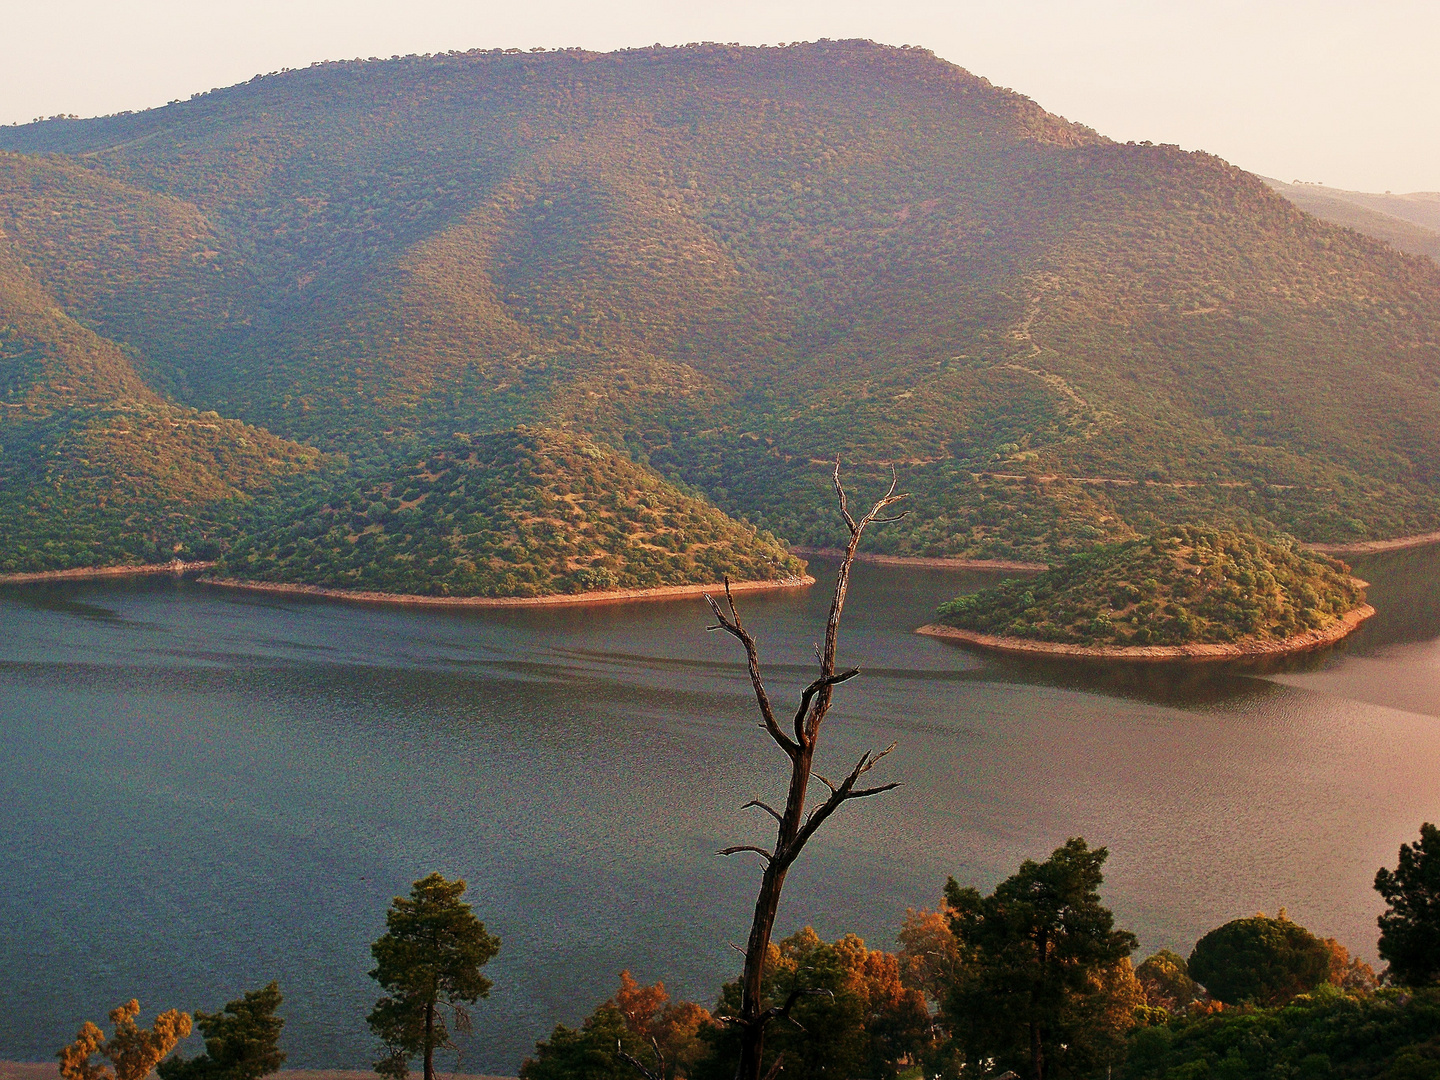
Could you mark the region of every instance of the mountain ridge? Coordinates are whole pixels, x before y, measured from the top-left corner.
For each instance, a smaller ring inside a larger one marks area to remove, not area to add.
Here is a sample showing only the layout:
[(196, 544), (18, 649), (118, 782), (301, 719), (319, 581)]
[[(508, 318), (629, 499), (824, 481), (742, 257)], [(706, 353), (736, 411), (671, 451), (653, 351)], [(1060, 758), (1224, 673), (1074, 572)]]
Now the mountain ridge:
[(1108, 140), (926, 52), (855, 41), (761, 49), (709, 46), (617, 52), (487, 52), (320, 65), (261, 78), (147, 113), (0, 130), (0, 226), (72, 320), (118, 343), (153, 392), (192, 408), (209, 408), (344, 459), (356, 478), (402, 467), (464, 431), (479, 434), (533, 424), (605, 444), (639, 466), (786, 540), (824, 548), (839, 537), (829, 511), (828, 464), (842, 457), (863, 493), (900, 468), (921, 512), (867, 541), (868, 550), (891, 555), (1041, 559), (1192, 519), (1333, 543), (1378, 539), (1440, 529), (1440, 475), (1427, 448), (1440, 441), (1440, 269), (1302, 213), (1256, 178), (1208, 154)]
[(1428, 256), (1440, 263), (1440, 193), (1412, 193), (1405, 195), (1362, 193), (1311, 184), (1289, 183), (1265, 177), (1266, 184), (1305, 211), (1331, 223), (1347, 227), (1385, 242), (1400, 251)]

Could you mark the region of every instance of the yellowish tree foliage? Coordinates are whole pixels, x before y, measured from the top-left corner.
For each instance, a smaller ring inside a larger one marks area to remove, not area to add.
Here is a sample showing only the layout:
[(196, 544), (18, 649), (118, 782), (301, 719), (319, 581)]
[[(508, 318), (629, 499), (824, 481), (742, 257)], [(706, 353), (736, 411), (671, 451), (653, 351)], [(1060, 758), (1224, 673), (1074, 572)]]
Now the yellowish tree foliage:
[(1372, 967), (1358, 957), (1352, 957), (1347, 948), (1333, 938), (1321, 939), (1331, 955), (1328, 982), (1346, 993), (1364, 995), (1372, 994), (1378, 988), (1378, 979)]
[(958, 977), (963, 961), (960, 945), (950, 928), (949, 917), (944, 907), (937, 910), (908, 908), (898, 936), (901, 947), (899, 958), (902, 982), (905, 986), (923, 992), (928, 1002), (938, 1007)]
[[(136, 1022), (140, 1011), (138, 1000), (133, 999), (111, 1011), (109, 1017), (114, 1029), (114, 1035), (107, 1041), (101, 1029), (89, 1021), (82, 1026), (75, 1041), (57, 1052), (62, 1080), (143, 1080), (174, 1047), (192, 1032), (192, 1020), (190, 1014), (173, 1009), (160, 1014), (151, 1029), (140, 1028)], [(108, 1061), (109, 1065), (90, 1060), (97, 1054)]]

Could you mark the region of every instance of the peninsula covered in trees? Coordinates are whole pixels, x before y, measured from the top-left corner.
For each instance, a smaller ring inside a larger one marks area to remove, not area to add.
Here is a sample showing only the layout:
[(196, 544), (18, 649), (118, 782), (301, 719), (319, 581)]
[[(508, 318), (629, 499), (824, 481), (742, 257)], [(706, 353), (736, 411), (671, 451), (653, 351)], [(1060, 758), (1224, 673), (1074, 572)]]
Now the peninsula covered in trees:
[[(1110, 140), (920, 49), (828, 41), (769, 49), (709, 44), (611, 53), (483, 51), (313, 65), (133, 114), (0, 128), (0, 574), (224, 557), (229, 572), (343, 587), (364, 577), (415, 593), (570, 590), (589, 572), (676, 584), (726, 565), (736, 576), (776, 557), (768, 540), (837, 547), (845, 537), (817, 506), (835, 458), (854, 463), (857, 492), (878, 492), (899, 467), (918, 513), (864, 545), (871, 553), (1045, 560), (1192, 520), (1334, 544), (1440, 530), (1440, 266), (1304, 214), (1258, 179), (1208, 154)], [(510, 476), (511, 497), (481, 510), (470, 488), (406, 500), (423, 483), (456, 484), (455, 433), (483, 440), (524, 426), (583, 440), (635, 473), (628, 485), (705, 518), (673, 552), (670, 527), (602, 512), (589, 535), (519, 554), (552, 481)]]
[(1027, 642), (1074, 646), (1115, 655), (1115, 649), (1171, 649), (1196, 645), (1231, 647), (1234, 651), (1279, 651), (1337, 640), (1370, 614), (1362, 585), (1342, 562), (1285, 541), (1267, 541), (1248, 534), (1191, 525), (1159, 530), (1147, 538), (1098, 547), (1036, 577), (1010, 579), (992, 588), (958, 597), (939, 608), (939, 625), (921, 630), (944, 637), (950, 628), (961, 631), (961, 639), (993, 647), (1022, 647)]
[(313, 480), (291, 501), (291, 513), (267, 520), (229, 548), (215, 572), (249, 581), (302, 584), (421, 596), (522, 597), (714, 583), (728, 576), (745, 582), (799, 580), (805, 566), (771, 536), (721, 513), (704, 499), (681, 490), (604, 445), (560, 431), (521, 427), (474, 438), (460, 434), (406, 471), (389, 471), (335, 488)]

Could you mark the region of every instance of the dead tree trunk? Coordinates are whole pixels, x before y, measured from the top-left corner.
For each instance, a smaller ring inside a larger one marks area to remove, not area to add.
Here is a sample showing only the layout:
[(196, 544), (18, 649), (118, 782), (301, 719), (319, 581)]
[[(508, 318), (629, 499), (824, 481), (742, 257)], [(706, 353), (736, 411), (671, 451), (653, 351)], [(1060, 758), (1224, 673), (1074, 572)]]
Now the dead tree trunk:
[[(762, 976), (786, 875), (813, 833), (846, 801), (874, 795), (898, 786), (897, 782), (871, 787), (856, 787), (857, 781), (894, 748), (864, 754), (839, 784), (813, 772), (813, 762), (820, 731), (831, 705), (833, 687), (859, 674), (858, 669), (835, 670), (839, 625), (859, 541), (867, 526), (901, 519), (909, 512), (882, 518), (881, 512), (900, 499), (893, 479), (889, 491), (858, 521), (850, 515), (837, 461), (832, 481), (841, 513), (850, 535), (838, 573), (823, 646), (816, 646), (819, 674), (803, 691), (789, 732), (780, 726), (763, 683), (756, 644), (742, 623), (726, 581), (725, 609), (711, 595), (706, 597), (719, 623), (710, 630), (724, 630), (739, 640), (745, 649), (750, 677), (765, 730), (790, 760), (790, 776), (785, 804), (781, 810), (756, 800), (745, 805), (762, 809), (777, 820), (777, 837), (772, 850), (746, 845), (724, 849), (724, 856), (748, 850), (762, 856), (764, 867), (745, 953), (740, 1015), (728, 1019), (738, 1026), (742, 1045), (736, 1080), (760, 1080), (765, 1029), (772, 1019), (787, 1015), (795, 1003), (796, 994), (783, 1004), (767, 1006), (762, 997)], [(830, 790), (827, 798), (806, 815), (806, 800), (812, 776)]]

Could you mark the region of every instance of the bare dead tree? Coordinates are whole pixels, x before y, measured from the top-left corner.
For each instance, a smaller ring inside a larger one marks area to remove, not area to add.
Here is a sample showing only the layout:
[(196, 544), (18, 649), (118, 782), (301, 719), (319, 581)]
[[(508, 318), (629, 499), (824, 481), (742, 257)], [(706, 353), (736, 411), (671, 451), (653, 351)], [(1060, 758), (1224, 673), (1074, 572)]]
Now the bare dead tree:
[[(844, 803), (894, 789), (898, 782), (859, 788), (856, 783), (895, 747), (865, 753), (838, 784), (812, 770), (821, 728), (831, 707), (833, 688), (859, 674), (858, 669), (836, 670), (836, 654), (840, 622), (858, 545), (866, 527), (902, 519), (908, 512), (883, 517), (881, 512), (907, 496), (897, 493), (895, 478), (886, 494), (858, 521), (850, 514), (837, 460), (832, 482), (849, 538), (838, 572), (823, 645), (815, 647), (820, 672), (802, 692), (789, 732), (780, 725), (763, 682), (756, 643), (742, 623), (726, 579), (725, 608), (712, 596), (705, 597), (719, 622), (708, 630), (724, 630), (744, 646), (750, 678), (765, 730), (789, 759), (790, 777), (783, 811), (758, 800), (745, 804), (768, 812), (777, 821), (777, 835), (772, 850), (748, 844), (725, 848), (720, 855), (754, 852), (763, 858), (764, 867), (746, 948), (740, 1014), (726, 1019), (739, 1027), (741, 1043), (737, 1080), (760, 1080), (765, 1029), (772, 1020), (788, 1016), (798, 997), (794, 994), (782, 1005), (765, 1006), (761, 990), (764, 967), (787, 872), (816, 831)], [(821, 781), (830, 794), (806, 814), (807, 795), (812, 778)]]
[(621, 1042), (617, 1040), (616, 1057), (631, 1066), (643, 1080), (666, 1080), (665, 1060), (657, 1040), (652, 1035), (651, 1042), (655, 1061), (655, 1065), (653, 1069), (647, 1066), (644, 1062), (625, 1051)]

